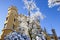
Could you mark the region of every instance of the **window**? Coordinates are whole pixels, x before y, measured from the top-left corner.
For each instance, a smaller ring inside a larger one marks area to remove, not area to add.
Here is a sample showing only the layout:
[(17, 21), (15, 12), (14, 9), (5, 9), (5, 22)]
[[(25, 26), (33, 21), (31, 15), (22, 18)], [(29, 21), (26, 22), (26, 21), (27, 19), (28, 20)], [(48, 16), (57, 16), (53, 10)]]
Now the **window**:
[(14, 29), (15, 26), (14, 23), (12, 28)]
[(21, 31), (21, 28), (18, 29)]
[(4, 28), (8, 25), (6, 24), (8, 23), (4, 24)]
[(17, 19), (14, 19), (14, 23), (16, 20)]
[(18, 21), (21, 23), (22, 23), (22, 21)]
[(29, 21), (27, 21), (27, 22), (29, 26)]
[(8, 20), (8, 17), (5, 19)]

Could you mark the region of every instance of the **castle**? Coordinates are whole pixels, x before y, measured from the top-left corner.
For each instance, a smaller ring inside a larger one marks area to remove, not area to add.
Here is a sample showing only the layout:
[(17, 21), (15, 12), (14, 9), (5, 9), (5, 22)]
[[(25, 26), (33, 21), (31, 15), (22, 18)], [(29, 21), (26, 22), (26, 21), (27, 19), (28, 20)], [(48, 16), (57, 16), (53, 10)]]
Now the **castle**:
[[(8, 9), (8, 15), (6, 16), (6, 20), (4, 24), (4, 27), (2, 31), (2, 35), (0, 37), (1, 37), (0, 40), (58, 40), (57, 33), (56, 35), (55, 29), (52, 29), (52, 34), (48, 34), (46, 31), (46, 29), (43, 30), (40, 25), (40, 21), (39, 23), (38, 19), (34, 20), (31, 20), (33, 19), (28, 16), (26, 16), (22, 14), (18, 14), (18, 11), (16, 7), (14, 6), (10, 6)], [(22, 36), (21, 37), (21, 35), (22, 35)]]

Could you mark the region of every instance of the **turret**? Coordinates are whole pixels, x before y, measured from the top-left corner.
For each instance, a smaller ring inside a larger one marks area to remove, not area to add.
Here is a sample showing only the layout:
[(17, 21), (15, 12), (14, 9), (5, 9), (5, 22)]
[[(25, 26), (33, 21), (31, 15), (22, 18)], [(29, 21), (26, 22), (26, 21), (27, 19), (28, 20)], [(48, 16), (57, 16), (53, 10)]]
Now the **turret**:
[(2, 38), (5, 38), (3, 37), (9, 34), (9, 33), (14, 31), (16, 28), (17, 26), (18, 28), (18, 19), (17, 21), (18, 14), (17, 10), (15, 6), (10, 6), (8, 9), (8, 14), (6, 18), (6, 20), (4, 24), (4, 27), (3, 32), (1, 37), (2, 39), (3, 40), (5, 40)]
[(55, 30), (56, 29), (52, 29), (52, 32), (55, 40), (58, 40)]

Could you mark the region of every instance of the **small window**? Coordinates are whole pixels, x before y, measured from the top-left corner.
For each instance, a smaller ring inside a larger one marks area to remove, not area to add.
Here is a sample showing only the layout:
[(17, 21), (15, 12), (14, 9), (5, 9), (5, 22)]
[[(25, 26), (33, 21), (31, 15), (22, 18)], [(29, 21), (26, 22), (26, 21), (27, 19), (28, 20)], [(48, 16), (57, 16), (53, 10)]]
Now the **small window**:
[(23, 31), (25, 31), (24, 28)]
[(17, 19), (14, 19), (14, 23), (16, 20)]
[(14, 29), (15, 26), (14, 23), (12, 28)]
[(29, 21), (26, 22), (29, 24)]
[(22, 21), (18, 21), (21, 23), (22, 23)]
[(8, 20), (8, 17), (5, 19)]
[(4, 28), (8, 25), (6, 24), (8, 23), (4, 24)]
[(21, 30), (21, 28), (18, 29)]

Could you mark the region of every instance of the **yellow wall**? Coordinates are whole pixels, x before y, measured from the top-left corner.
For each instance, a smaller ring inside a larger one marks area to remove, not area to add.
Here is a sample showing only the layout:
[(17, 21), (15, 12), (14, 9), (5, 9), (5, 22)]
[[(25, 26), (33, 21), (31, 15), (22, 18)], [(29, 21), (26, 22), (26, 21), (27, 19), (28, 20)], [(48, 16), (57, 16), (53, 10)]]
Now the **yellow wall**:
[[(5, 25), (6, 24), (3, 30), (3, 32), (1, 36), (1, 40), (5, 40), (3, 39), (5, 35), (9, 34), (11, 31), (12, 33), (13, 27), (14, 24), (14, 28), (15, 30), (17, 26), (18, 28), (18, 22), (17, 18), (18, 16), (17, 9), (16, 8), (12, 6), (12, 8), (11, 6), (8, 10), (8, 14), (6, 18), (8, 19), (5, 21)], [(14, 20), (15, 18), (15, 22)]]

